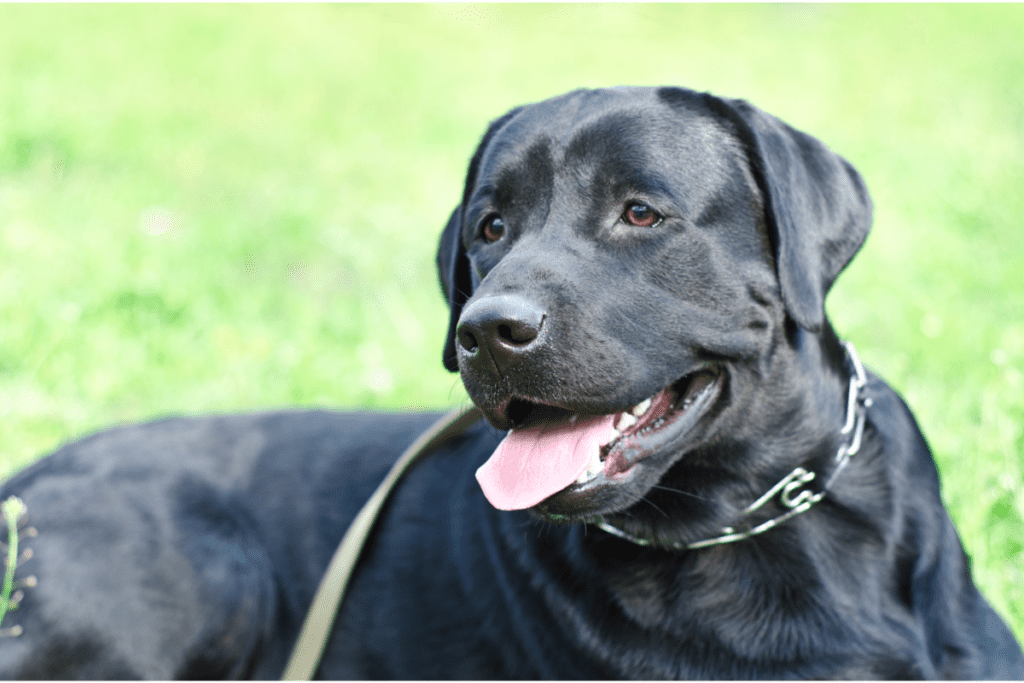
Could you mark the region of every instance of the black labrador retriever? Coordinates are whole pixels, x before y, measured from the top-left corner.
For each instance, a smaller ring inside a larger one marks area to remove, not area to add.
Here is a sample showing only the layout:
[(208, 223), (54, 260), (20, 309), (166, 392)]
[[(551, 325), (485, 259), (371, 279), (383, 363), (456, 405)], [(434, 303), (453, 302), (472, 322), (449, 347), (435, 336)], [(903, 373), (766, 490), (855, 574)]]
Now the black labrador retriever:
[[(961, 544), (941, 501), (936, 467), (908, 408), (881, 379), (862, 370), (852, 348), (840, 342), (824, 314), (824, 296), (869, 232), (872, 204), (857, 172), (822, 144), (746, 103), (675, 88), (620, 88), (576, 92), (511, 111), (492, 123), (471, 161), (463, 197), (442, 235), (438, 263), (452, 318), (443, 359), (487, 418), (418, 463), (396, 489), (366, 548), (317, 673), (326, 678), (1024, 678), (1024, 656), (1010, 631), (975, 588)], [(58, 678), (279, 677), (319, 580), (339, 538), (394, 459), (436, 416), (277, 412), (155, 422), (105, 431), (65, 446), (6, 482), (0, 495), (21, 497), (35, 535), (23, 534), (20, 603), (1, 624), (0, 676)]]

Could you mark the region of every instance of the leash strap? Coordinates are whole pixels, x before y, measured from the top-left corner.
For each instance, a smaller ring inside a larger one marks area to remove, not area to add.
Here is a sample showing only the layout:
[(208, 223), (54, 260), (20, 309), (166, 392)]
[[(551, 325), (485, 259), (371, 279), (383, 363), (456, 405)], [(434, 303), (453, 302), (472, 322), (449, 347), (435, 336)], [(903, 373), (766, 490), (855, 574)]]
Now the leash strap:
[(316, 672), (325, 646), (353, 570), (381, 509), (402, 475), (418, 458), (464, 432), (483, 416), (475, 406), (456, 408), (442, 417), (416, 439), (401, 455), (350, 525), (332, 558), (318, 588), (281, 680), (311, 680)]

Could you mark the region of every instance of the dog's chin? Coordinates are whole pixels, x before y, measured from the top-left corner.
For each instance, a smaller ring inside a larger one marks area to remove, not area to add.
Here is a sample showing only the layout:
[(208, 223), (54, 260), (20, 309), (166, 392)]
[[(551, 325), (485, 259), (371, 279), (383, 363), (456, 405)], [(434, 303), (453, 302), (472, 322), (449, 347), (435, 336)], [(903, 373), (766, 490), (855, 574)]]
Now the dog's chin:
[(705, 428), (716, 412), (715, 408), (723, 395), (726, 373), (720, 369), (705, 369), (689, 374), (641, 404), (616, 415), (615, 424), (622, 427), (619, 436), (600, 449), (600, 462), (596, 459), (578, 480), (529, 509), (532, 514), (547, 521), (573, 523), (623, 511), (640, 501), (661, 479), (672, 466), (701, 443), (707, 432)]

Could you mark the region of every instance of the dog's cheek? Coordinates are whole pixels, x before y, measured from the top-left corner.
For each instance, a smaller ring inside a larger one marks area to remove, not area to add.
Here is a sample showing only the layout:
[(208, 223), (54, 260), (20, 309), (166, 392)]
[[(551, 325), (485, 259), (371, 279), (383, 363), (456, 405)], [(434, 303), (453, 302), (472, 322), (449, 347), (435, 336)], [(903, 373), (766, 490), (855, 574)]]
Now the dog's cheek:
[(487, 276), (501, 260), (502, 254), (492, 253), (496, 250), (492, 248), (489, 253), (482, 253), (483, 249), (468, 253), (468, 258), (470, 265), (470, 277), (472, 285), (472, 292), (477, 293), (484, 280)]

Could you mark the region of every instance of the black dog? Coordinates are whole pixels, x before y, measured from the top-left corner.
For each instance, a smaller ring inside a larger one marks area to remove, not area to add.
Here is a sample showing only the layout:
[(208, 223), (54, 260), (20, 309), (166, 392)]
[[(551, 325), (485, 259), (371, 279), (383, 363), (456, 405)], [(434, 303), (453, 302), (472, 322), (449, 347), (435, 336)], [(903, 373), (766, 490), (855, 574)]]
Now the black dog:
[[(725, 678), (1023, 677), (1024, 657), (1009, 630), (975, 589), (960, 541), (940, 501), (937, 469), (906, 405), (838, 340), (824, 314), (825, 293), (867, 235), (872, 207), (858, 173), (820, 143), (745, 103), (673, 88), (581, 91), (515, 110), (492, 123), (471, 162), (463, 198), (443, 234), (437, 262), (452, 311), (444, 364), (457, 371), (486, 419), (415, 466), (394, 493), (361, 560), (318, 673), (330, 678)], [(34, 553), (17, 570), (24, 598), (2, 623), (0, 677), (278, 677), (324, 569), (342, 533), (391, 463), (434, 416), (281, 412), (257, 415), (169, 420), (103, 432), (64, 447), (7, 482), (0, 495), (23, 498), (35, 535), (21, 542)]]

